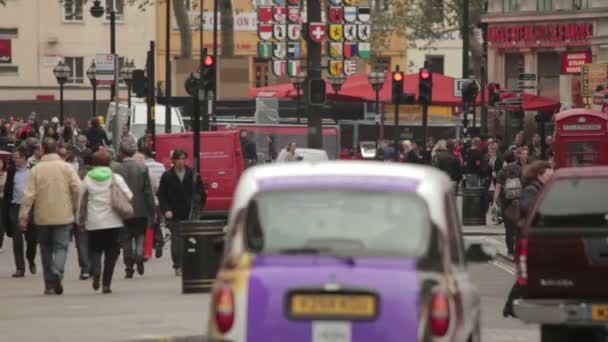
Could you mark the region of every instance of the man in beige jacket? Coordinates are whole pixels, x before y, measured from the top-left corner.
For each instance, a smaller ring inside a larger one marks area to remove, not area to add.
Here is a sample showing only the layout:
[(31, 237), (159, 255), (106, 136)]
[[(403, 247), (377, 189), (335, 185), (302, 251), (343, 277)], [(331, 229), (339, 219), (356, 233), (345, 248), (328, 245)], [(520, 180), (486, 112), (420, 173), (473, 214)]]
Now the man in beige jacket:
[(38, 235), (42, 259), (43, 271), (45, 283), (45, 295), (54, 293), (59, 295), (63, 293), (62, 281), (71, 231), (79, 205), (81, 180), (72, 166), (64, 162), (57, 153), (56, 141), (51, 138), (44, 138), (41, 148), (44, 154), (39, 163), (31, 171), (23, 202), (21, 206), (19, 216), (20, 228), (26, 231), (30, 213), (33, 208), (34, 214), (34, 223), (38, 230)]

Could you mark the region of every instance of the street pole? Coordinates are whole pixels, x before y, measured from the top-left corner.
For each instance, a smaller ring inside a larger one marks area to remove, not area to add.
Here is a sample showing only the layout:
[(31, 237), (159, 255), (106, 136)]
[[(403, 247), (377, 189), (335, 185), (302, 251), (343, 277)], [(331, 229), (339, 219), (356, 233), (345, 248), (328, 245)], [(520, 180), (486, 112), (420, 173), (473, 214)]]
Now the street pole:
[[(488, 110), (486, 96), (486, 91), (488, 79), (487, 68), (487, 33), (488, 27), (487, 23), (482, 23), (482, 37), (483, 41), (482, 46), (482, 61), (480, 70), (481, 88), (481, 136), (488, 136)], [(486, 4), (487, 7), (487, 1)]]
[(301, 123), (300, 110), (300, 98), (301, 84), (298, 82), (296, 82), (295, 85), (297, 94), (296, 101), (296, 108), (297, 124), (299, 124)]
[(114, 55), (114, 82), (113, 87), (115, 90), (116, 98), (114, 99), (115, 111), (114, 124), (112, 128), (112, 142), (114, 150), (118, 152), (119, 150), (121, 126), (121, 117), (119, 111), (119, 101), (118, 97), (119, 91), (119, 79), (118, 62), (119, 60), (118, 55)]
[(64, 99), (63, 94), (64, 86), (64, 82), (60, 82), (60, 126), (63, 126), (64, 118)]
[(165, 102), (166, 100), (165, 109), (165, 133), (171, 133), (172, 124), (171, 119), (172, 118), (171, 111), (171, 59), (170, 61), (171, 53), (170, 37), (171, 15), (171, 0), (166, 0), (166, 28), (165, 26), (166, 38), (165, 64), (166, 68), (165, 79), (166, 80), (165, 85)]
[[(199, 87), (198, 91), (193, 98), (193, 114), (194, 118), (193, 125), (193, 151), (194, 169), (196, 172), (200, 172), (200, 106), (201, 102), (199, 99), (203, 90)], [(199, 75), (199, 85), (201, 82), (201, 78)]]
[[(216, 70), (219, 71), (220, 67), (218, 57), (218, 24), (219, 0), (214, 0), (213, 8), (214, 14), (213, 39), (213, 56), (216, 64)], [(217, 129), (216, 105), (217, 99), (217, 81), (212, 83), (214, 84), (212, 103), (212, 110), (211, 110), (213, 117), (213, 130)]]
[(322, 124), (322, 119), (321, 114), (322, 106), (318, 105), (312, 105), (310, 102), (310, 80), (318, 79), (322, 79), (321, 52), (321, 44), (312, 40), (310, 32), (310, 22), (321, 22), (321, 0), (309, 0), (307, 3), (307, 23), (305, 24), (306, 30), (306, 41), (308, 49), (307, 60), (307, 75), (305, 89), (305, 94), (308, 120), (307, 124), (308, 128), (308, 148), (322, 149), (323, 145)]
[(469, 25), (469, 0), (463, 0), (463, 28), (462, 33), (463, 37), (462, 38), (463, 42), (462, 61), (462, 78), (468, 78), (469, 74), (469, 54), (470, 48)]
[(93, 117), (97, 117), (96, 109), (97, 85), (95, 80), (92, 85), (93, 90), (93, 94), (92, 111)]
[[(111, 49), (111, 53), (114, 57), (116, 54), (116, 15), (115, 2), (113, 2), (113, 6), (111, 10), (110, 11), (110, 30), (111, 35), (110, 39)], [(111, 87), (111, 101), (116, 101), (119, 99), (115, 98), (117, 94), (115, 87)], [(119, 68), (117, 63), (115, 63), (115, 64), (115, 69)], [(116, 78), (114, 82), (117, 82)]]
[[(399, 160), (399, 105), (398, 100), (396, 104), (395, 102), (394, 112), (395, 116), (394, 117), (394, 160), (397, 161)], [(398, 71), (398, 67), (396, 70)]]
[(382, 141), (384, 138), (384, 110), (380, 111), (380, 106), (379, 95), (380, 89), (378, 89), (378, 86), (374, 86), (376, 87), (375, 92), (375, 100), (376, 112), (381, 115), (380, 116), (380, 125), (379, 130), (378, 141)]
[(131, 109), (131, 89), (132, 85), (131, 84), (131, 80), (127, 80), (126, 83), (127, 83), (128, 95), (128, 108)]
[(148, 84), (147, 105), (147, 109), (148, 129), (150, 133), (152, 140), (152, 150), (156, 153), (156, 123), (155, 110), (156, 106), (155, 95), (155, 42), (150, 40), (150, 48), (148, 52), (148, 57), (146, 65), (147, 68), (146, 72), (148, 80)]
[(428, 130), (428, 108), (429, 104), (425, 101), (423, 104), (422, 109), (422, 128), (423, 132), (422, 143), (423, 144), (422, 148), (425, 152), (427, 148)]

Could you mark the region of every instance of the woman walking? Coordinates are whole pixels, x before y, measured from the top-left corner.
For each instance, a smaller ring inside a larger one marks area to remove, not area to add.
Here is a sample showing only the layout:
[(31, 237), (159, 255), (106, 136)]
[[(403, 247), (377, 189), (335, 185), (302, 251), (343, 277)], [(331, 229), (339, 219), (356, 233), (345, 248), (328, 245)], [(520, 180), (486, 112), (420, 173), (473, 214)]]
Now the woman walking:
[[(6, 173), (7, 168), (4, 160), (0, 158), (0, 218), (2, 217), (1, 211), (4, 205), (3, 203), (4, 201), (4, 189), (6, 181), (7, 175), (7, 171)], [(3, 221), (1, 218), (0, 221), (0, 252), (4, 251), (3, 250), (4, 237), (6, 229)]]
[[(124, 222), (114, 208), (117, 203), (113, 203), (116, 199), (112, 192), (119, 190), (130, 200), (133, 195), (123, 178), (119, 174), (114, 174), (110, 168), (111, 154), (103, 149), (94, 154), (92, 159), (93, 169), (87, 173), (82, 183), (80, 211), (78, 217), (80, 228), (88, 230), (90, 260), (93, 279), (92, 287), (95, 291), (99, 290), (102, 273), (101, 261), (103, 253), (104, 258), (102, 284), (104, 294), (111, 293), (111, 283), (115, 266), (120, 250), (120, 242), (119, 237)], [(112, 190), (116, 185), (118, 189)]]

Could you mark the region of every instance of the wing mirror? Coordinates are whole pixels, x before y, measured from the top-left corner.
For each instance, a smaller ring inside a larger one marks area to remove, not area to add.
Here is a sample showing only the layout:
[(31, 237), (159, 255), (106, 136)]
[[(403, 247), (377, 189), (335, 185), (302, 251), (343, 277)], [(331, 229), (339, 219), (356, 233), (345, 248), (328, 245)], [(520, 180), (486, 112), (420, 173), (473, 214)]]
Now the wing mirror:
[(469, 262), (480, 263), (488, 262), (494, 260), (497, 254), (497, 250), (495, 246), (489, 243), (479, 242), (474, 243), (470, 244), (466, 251), (465, 259)]

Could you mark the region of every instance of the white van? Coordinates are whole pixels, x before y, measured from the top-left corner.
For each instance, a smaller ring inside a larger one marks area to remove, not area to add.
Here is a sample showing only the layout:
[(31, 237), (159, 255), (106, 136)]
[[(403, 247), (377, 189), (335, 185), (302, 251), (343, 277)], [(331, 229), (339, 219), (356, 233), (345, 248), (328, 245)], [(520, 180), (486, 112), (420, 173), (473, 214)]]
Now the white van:
[[(144, 99), (132, 99), (131, 111), (129, 112), (128, 103), (122, 101), (118, 103), (119, 110), (120, 122), (123, 124), (127, 122), (127, 117), (130, 124), (130, 131), (138, 139), (144, 136), (147, 125), (147, 104)], [(172, 133), (184, 132), (185, 128), (180, 109), (171, 106), (171, 121), (172, 125), (171, 130)], [(156, 132), (157, 134), (165, 132), (165, 105), (155, 104)], [(105, 128), (108, 133), (108, 137), (111, 138), (116, 102), (110, 102), (105, 120)]]

